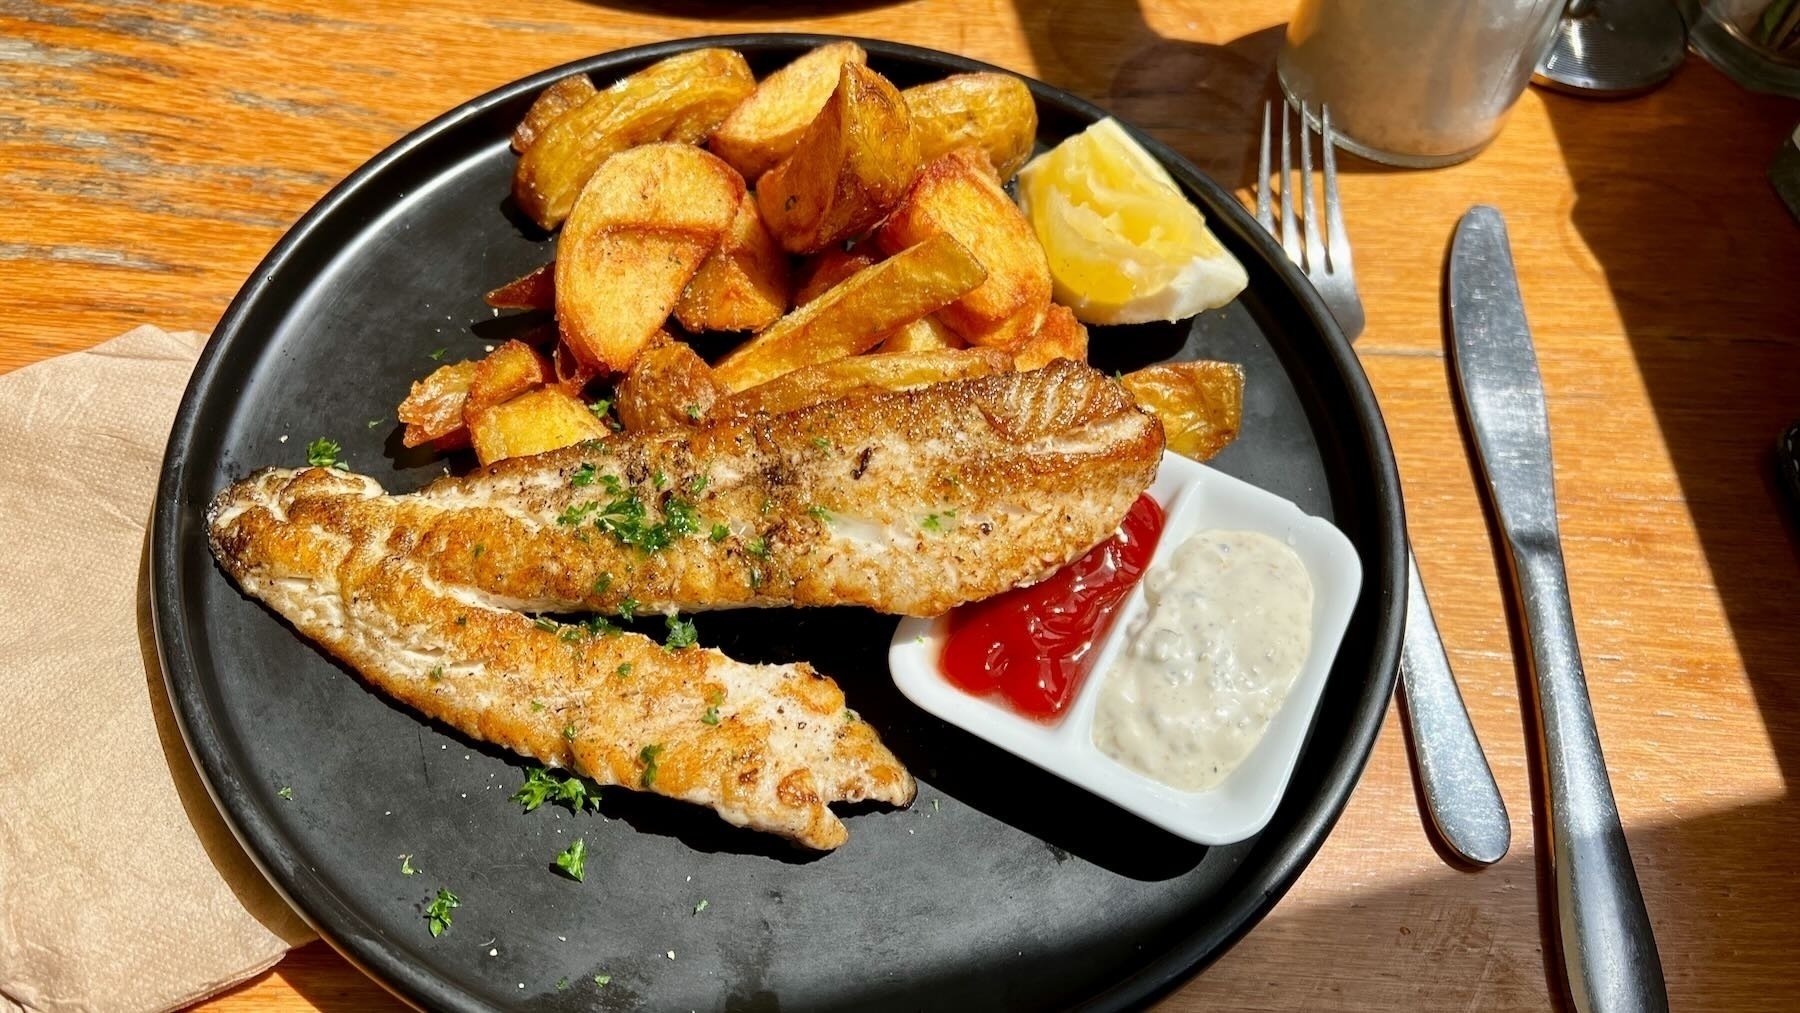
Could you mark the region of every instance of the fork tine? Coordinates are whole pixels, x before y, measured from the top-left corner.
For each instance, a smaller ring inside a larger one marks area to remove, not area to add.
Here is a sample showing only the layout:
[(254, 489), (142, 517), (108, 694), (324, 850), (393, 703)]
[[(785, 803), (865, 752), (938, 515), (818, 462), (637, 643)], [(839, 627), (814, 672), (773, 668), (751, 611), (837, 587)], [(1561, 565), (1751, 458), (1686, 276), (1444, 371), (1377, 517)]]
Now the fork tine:
[(1349, 275), (1352, 269), (1350, 248), (1343, 220), (1337, 185), (1334, 151), (1334, 138), (1331, 130), (1328, 107), (1322, 105), (1320, 111), (1322, 142), (1322, 155), (1325, 210), (1327, 219), (1329, 268), (1333, 271)]
[(1257, 186), (1256, 218), (1259, 223), (1270, 235), (1275, 234), (1270, 199), (1270, 103), (1265, 101), (1263, 115)]
[(1301, 166), (1300, 186), (1303, 205), (1303, 225), (1306, 257), (1305, 269), (1311, 274), (1329, 270), (1320, 234), (1312, 176), (1312, 129), (1309, 123), (1307, 106), (1303, 101), (1299, 113), (1299, 123)]
[(1281, 190), (1282, 244), (1291, 261), (1304, 268), (1303, 253), (1299, 240), (1295, 219), (1296, 209), (1292, 192), (1289, 117), (1289, 106), (1283, 101), (1281, 125)]

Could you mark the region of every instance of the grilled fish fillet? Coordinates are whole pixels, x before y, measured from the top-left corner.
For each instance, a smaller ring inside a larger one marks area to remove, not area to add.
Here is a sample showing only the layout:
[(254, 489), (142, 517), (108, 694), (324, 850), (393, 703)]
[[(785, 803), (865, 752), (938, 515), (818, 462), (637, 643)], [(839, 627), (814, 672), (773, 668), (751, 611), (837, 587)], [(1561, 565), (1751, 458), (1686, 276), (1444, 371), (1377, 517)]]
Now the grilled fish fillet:
[(413, 495), (389, 496), (372, 480), (329, 469), (266, 470), (223, 491), (207, 511), (213, 552), (238, 583), (397, 700), (473, 736), (608, 783), (637, 787), (714, 808), (726, 819), (826, 850), (848, 837), (827, 803), (868, 799), (905, 804), (916, 788), (901, 764), (850, 711), (836, 685), (807, 666), (752, 666), (697, 647), (671, 651), (645, 637), (534, 621), (514, 611), (673, 611), (732, 606), (860, 604), (892, 612), (927, 616), (1045, 576), (1107, 536), (1152, 477), (1163, 446), (1161, 428), (1115, 381), (1065, 360), (1042, 369), (843, 399), (789, 413), (723, 420), (682, 432), (639, 434), (500, 463), (467, 478), (444, 478)]

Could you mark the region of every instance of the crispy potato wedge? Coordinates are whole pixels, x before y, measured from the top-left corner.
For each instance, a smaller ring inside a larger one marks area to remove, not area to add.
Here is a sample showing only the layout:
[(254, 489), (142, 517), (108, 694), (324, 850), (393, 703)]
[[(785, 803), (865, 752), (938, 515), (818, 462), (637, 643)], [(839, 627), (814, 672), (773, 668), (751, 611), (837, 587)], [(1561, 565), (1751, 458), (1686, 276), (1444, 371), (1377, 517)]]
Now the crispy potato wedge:
[(598, 93), (586, 73), (578, 73), (557, 81), (541, 92), (513, 132), (511, 146), (515, 152), (522, 153), (557, 119), (566, 113), (584, 104)]
[(550, 362), (528, 345), (515, 339), (503, 344), (479, 361), (465, 400), (463, 411), (465, 424), (482, 410), (554, 381), (554, 376)]
[(901, 198), (919, 166), (909, 113), (897, 90), (880, 75), (857, 64), (843, 64), (836, 89), (790, 155), (756, 181), (756, 192), (766, 225), (787, 251), (810, 254), (859, 234), (880, 222)]
[(1208, 460), (1235, 439), (1241, 429), (1244, 374), (1240, 365), (1214, 361), (1192, 361), (1154, 365), (1123, 375), (1122, 382), (1140, 404), (1158, 416), (1163, 423), (1167, 448), (1198, 461)]
[(1053, 303), (1049, 307), (1037, 331), (1014, 350), (1015, 368), (1021, 372), (1039, 368), (1058, 358), (1065, 358), (1080, 363), (1087, 362), (1088, 334), (1086, 328), (1067, 307)]
[(799, 367), (867, 351), (887, 334), (934, 311), (981, 284), (986, 275), (971, 253), (952, 237), (941, 234), (863, 270), (783, 318), (719, 360), (714, 376), (734, 393), (763, 383)]
[(719, 158), (691, 145), (660, 143), (633, 148), (609, 159), (586, 185), (560, 240), (555, 278), (556, 311), (564, 339), (582, 363), (604, 371), (622, 372), (662, 328), (681, 295), (702, 264), (719, 245), (745, 193), (742, 178)]
[(661, 140), (693, 145), (704, 138), (754, 87), (754, 79), (741, 54), (725, 49), (700, 49), (672, 56), (625, 78), (553, 121), (521, 155), (514, 175), (513, 196), (521, 210), (546, 229), (557, 227), (570, 213), (586, 182), (610, 156), (636, 146)]
[(475, 415), (469, 422), (469, 433), (479, 462), (485, 466), (502, 459), (542, 453), (587, 440), (604, 439), (611, 431), (577, 399), (554, 387), (543, 387), (490, 407)]
[(467, 360), (439, 367), (424, 378), (413, 383), (408, 396), (397, 407), (397, 419), (405, 425), (403, 444), (409, 448), (448, 438), (464, 430), (463, 407), (479, 365), (477, 361)]
[(614, 397), (614, 406), (620, 421), (628, 431), (641, 431), (693, 425), (713, 409), (715, 403), (729, 393), (714, 377), (711, 367), (689, 346), (664, 334), (658, 337), (639, 357), (617, 386)]
[(858, 44), (846, 40), (819, 46), (761, 80), (752, 94), (735, 107), (709, 138), (708, 147), (750, 180), (755, 180), (793, 152), (807, 128), (818, 115), (838, 85), (841, 67), (847, 64), (866, 65), (867, 53)]
[(766, 229), (753, 195), (745, 191), (735, 215), (717, 250), (704, 262), (675, 305), (674, 315), (684, 328), (695, 333), (707, 331), (755, 331), (768, 326), (788, 310), (792, 285), (790, 260)]
[(808, 259), (802, 273), (803, 280), (795, 294), (794, 302), (795, 306), (804, 305), (856, 273), (879, 262), (884, 256), (872, 243), (860, 243), (848, 250), (836, 245)]
[(978, 149), (966, 146), (927, 165), (877, 235), (878, 243), (891, 254), (943, 233), (952, 236), (970, 250), (986, 271), (986, 282), (937, 313), (940, 320), (971, 344), (1013, 348), (1038, 329), (1051, 300), (1052, 284), (1047, 258), (1030, 224), (1001, 188), (984, 154)]
[(985, 72), (954, 75), (903, 90), (902, 96), (912, 116), (921, 162), (927, 164), (958, 148), (973, 145), (982, 149), (1002, 181), (1014, 176), (1031, 156), (1037, 133), (1037, 111), (1026, 82), (1010, 74)]
[(553, 385), (574, 397), (580, 398), (586, 386), (600, 374), (598, 369), (581, 361), (564, 341), (557, 340), (551, 355)]
[(864, 392), (903, 390), (939, 382), (996, 374), (1012, 369), (1012, 356), (1000, 349), (973, 348), (969, 349), (884, 353), (850, 356), (805, 366), (729, 397), (714, 409), (715, 414), (742, 415), (757, 412), (778, 413), (796, 410), (807, 405)]
[(935, 315), (928, 315), (912, 322), (889, 334), (874, 351), (883, 353), (902, 352), (915, 352), (962, 349), (968, 347), (967, 343), (941, 323)]
[(490, 307), (501, 309), (552, 311), (555, 305), (555, 288), (554, 284), (555, 266), (553, 261), (486, 293), (484, 300)]

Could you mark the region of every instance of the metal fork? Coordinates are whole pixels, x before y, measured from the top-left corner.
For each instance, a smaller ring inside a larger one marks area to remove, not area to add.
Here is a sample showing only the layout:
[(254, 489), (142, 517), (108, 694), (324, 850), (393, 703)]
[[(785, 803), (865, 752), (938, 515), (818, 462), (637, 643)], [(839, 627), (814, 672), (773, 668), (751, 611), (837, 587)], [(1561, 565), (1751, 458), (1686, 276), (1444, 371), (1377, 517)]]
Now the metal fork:
[[(1401, 666), (1402, 709), (1428, 812), (1440, 839), (1449, 850), (1472, 864), (1490, 864), (1502, 858), (1510, 846), (1510, 820), (1459, 692), (1409, 544), (1407, 609)], [(1349, 339), (1355, 339), (1364, 328), (1364, 310), (1355, 284), (1349, 244), (1339, 200), (1333, 142), (1328, 109), (1320, 107), (1319, 126), (1327, 236), (1321, 241), (1312, 181), (1311, 132), (1307, 106), (1300, 108), (1300, 223), (1297, 229), (1291, 156), (1288, 103), (1281, 105), (1281, 227), (1278, 233), (1272, 214), (1270, 189), (1271, 109), (1265, 104), (1255, 213), (1261, 226), (1279, 239), (1290, 259), (1304, 271)]]

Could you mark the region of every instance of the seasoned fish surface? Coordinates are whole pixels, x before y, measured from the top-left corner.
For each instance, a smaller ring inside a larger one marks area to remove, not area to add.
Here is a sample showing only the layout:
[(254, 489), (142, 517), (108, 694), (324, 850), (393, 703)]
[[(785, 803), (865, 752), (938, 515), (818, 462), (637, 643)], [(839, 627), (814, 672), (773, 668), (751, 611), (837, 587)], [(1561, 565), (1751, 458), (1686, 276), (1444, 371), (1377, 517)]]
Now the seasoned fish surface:
[(642, 635), (540, 621), (483, 603), (436, 580), (417, 555), (389, 551), (396, 531), (358, 526), (354, 510), (295, 523), (268, 506), (279, 501), (348, 503), (382, 494), (375, 482), (339, 472), (311, 469), (296, 473), (268, 470), (230, 489), (213, 504), (210, 519), (214, 552), (246, 592), (260, 599), (388, 695), (471, 736), (612, 785), (624, 785), (711, 807), (732, 824), (775, 833), (815, 849), (834, 849), (848, 838), (828, 802), (877, 800), (903, 806), (913, 798), (915, 782), (869, 726), (848, 710), (838, 686), (806, 665), (748, 665), (698, 646), (671, 650)]

